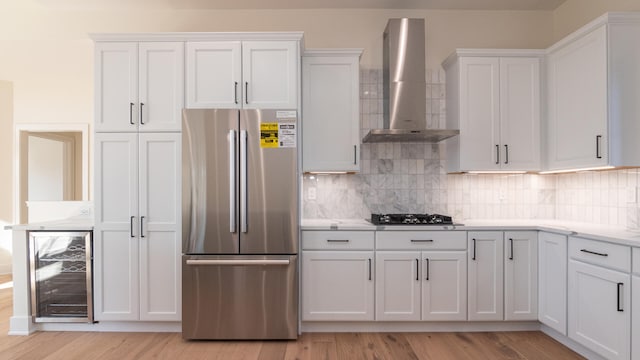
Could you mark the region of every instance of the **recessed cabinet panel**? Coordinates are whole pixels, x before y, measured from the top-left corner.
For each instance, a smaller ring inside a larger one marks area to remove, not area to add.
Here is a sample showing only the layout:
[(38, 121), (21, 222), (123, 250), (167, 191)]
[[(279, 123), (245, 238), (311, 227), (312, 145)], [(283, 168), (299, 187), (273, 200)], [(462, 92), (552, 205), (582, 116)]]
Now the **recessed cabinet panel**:
[(467, 267), (466, 251), (452, 251), (450, 252), (422, 252), (422, 259), (423, 268), (422, 275), (422, 320), (443, 321), (461, 320), (463, 321), (467, 319)]
[(503, 232), (496, 232), (483, 231), (481, 232), (468, 232), (468, 264), (469, 320), (503, 320), (503, 306), (504, 302), (503, 293)]
[(297, 109), (297, 94), (298, 54), (297, 43), (290, 41), (272, 42), (260, 41), (244, 41), (242, 45), (242, 53), (244, 97), (243, 107), (253, 109), (271, 109), (275, 108), (288, 109)]
[(504, 270), (505, 320), (537, 320), (538, 316), (538, 273), (537, 269), (538, 263), (537, 259), (538, 253), (538, 234), (534, 231), (513, 231), (504, 233), (504, 261), (505, 265)]
[(405, 252), (377, 251), (376, 256), (376, 320), (381, 321), (394, 321), (421, 320), (421, 282), (419, 277), (421, 252)]
[(544, 232), (540, 232), (538, 237), (539, 241), (539, 256), (538, 260), (539, 280), (538, 284), (539, 304), (538, 318), (540, 322), (550, 327), (564, 335), (567, 335), (567, 236)]
[(187, 83), (186, 88), (187, 108), (242, 108), (242, 76), (241, 41), (221, 41), (219, 42), (186, 42)]
[(181, 313), (181, 300), (182, 296), (181, 285), (181, 267), (178, 256), (181, 252), (182, 241), (180, 232), (172, 231), (158, 231), (142, 229), (144, 237), (140, 237), (140, 320), (169, 321), (179, 321)]

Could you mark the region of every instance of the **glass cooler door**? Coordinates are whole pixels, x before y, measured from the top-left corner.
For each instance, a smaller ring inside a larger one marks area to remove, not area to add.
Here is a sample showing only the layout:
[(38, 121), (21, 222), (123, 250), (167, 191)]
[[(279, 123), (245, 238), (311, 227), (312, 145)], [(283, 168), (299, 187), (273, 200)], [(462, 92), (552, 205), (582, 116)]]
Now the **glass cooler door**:
[(92, 278), (91, 274), (92, 256), (91, 231), (71, 232), (51, 232), (33, 231), (29, 233), (30, 242), (31, 290), (32, 314), (35, 322), (92, 322), (93, 318), (92, 299)]

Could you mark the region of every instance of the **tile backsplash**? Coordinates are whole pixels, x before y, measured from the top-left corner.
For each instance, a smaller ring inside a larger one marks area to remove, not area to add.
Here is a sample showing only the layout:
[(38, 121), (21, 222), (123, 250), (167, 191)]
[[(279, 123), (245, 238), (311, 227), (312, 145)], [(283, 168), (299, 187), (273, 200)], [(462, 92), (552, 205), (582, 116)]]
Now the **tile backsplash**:
[[(613, 225), (635, 229), (640, 228), (638, 200), (640, 188), (640, 169), (549, 175), (519, 174), (446, 174), (446, 153), (444, 144), (405, 143), (368, 143), (361, 145), (361, 172), (353, 175), (305, 175), (303, 179), (303, 218), (368, 218), (371, 213), (439, 213), (453, 216), (454, 221), (462, 222), (466, 219), (554, 219), (570, 221), (582, 221), (606, 225)], [(360, 74), (361, 106), (361, 137), (373, 128), (382, 128), (382, 71), (378, 69), (362, 69)], [(428, 128), (445, 128), (445, 71), (427, 70), (427, 93), (426, 104)]]

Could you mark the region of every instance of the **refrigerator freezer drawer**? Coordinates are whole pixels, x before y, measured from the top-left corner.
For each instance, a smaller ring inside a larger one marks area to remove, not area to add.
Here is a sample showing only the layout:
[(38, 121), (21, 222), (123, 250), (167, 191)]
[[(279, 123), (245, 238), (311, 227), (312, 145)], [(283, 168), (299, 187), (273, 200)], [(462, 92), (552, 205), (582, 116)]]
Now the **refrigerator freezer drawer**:
[(298, 290), (297, 255), (283, 255), (257, 256), (249, 255), (184, 255), (183, 260), (183, 310), (182, 333), (184, 339), (297, 339)]

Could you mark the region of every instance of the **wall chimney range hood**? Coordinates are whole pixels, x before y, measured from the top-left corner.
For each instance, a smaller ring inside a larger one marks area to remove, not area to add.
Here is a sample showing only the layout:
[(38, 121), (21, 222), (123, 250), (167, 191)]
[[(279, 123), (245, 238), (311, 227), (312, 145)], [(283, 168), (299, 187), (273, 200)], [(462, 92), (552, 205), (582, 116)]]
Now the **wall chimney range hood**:
[(373, 129), (363, 138), (363, 142), (425, 142), (434, 143), (459, 134), (459, 130), (433, 129), (426, 129), (425, 35), (425, 24), (424, 19), (414, 19), (403, 18), (399, 19), (389, 19), (383, 35), (383, 123), (384, 129)]

